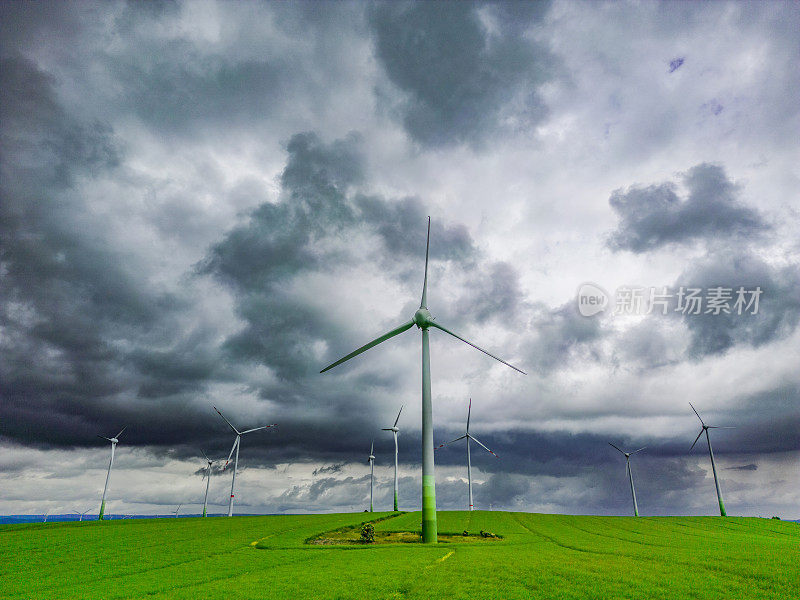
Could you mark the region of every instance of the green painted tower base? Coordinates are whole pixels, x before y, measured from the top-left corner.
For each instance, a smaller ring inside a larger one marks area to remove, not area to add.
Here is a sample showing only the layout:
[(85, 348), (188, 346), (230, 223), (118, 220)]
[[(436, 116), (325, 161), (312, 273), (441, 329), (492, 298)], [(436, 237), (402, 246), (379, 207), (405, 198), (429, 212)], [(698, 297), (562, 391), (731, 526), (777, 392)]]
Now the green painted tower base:
[(423, 543), (438, 543), (438, 537), (436, 511), (435, 486), (435, 478), (432, 476), (423, 476), (423, 492), (422, 537)]
[(99, 513), (98, 520), (103, 520), (104, 518), (105, 504), (104, 500), (101, 504), (100, 512)]
[(723, 516), (727, 516), (724, 504), (721, 500), (719, 501), (720, 515)]

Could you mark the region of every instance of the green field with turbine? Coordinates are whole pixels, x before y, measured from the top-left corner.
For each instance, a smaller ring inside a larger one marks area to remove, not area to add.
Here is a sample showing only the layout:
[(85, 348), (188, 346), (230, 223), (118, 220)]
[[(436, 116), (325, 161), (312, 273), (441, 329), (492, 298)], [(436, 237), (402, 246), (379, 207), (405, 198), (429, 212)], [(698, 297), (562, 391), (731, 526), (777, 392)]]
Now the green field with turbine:
[(420, 543), (316, 545), (307, 542), (320, 534), (373, 520), (376, 533), (395, 531), (420, 532), (421, 512), (391, 513), (103, 521), (0, 526), (0, 597), (9, 599), (106, 598), (452, 598), (737, 598), (800, 598), (800, 524), (757, 518), (682, 517), (643, 518), (553, 515), (479, 511), (439, 512), (439, 529), (442, 534), (491, 532), (501, 537), (427, 545)]

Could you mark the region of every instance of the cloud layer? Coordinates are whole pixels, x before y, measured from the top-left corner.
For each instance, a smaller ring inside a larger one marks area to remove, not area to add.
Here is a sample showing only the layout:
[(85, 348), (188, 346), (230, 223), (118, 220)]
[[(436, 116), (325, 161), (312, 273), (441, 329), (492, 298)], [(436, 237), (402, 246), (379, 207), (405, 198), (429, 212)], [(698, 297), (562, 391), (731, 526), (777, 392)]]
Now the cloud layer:
[[(800, 262), (796, 192), (797, 71), (800, 12), (794, 3), (607, 5), (555, 2), (473, 2), (280, 4), (155, 3), (3, 4), (0, 11), (0, 481), (0, 513), (64, 510), (95, 501), (108, 451), (101, 436), (128, 426), (121, 440), (112, 510), (163, 512), (202, 493), (200, 450), (225, 458), (233, 439), (212, 404), (241, 428), (278, 422), (275, 431), (248, 434), (242, 441), (242, 506), (254, 512), (361, 510), (368, 492), (366, 450), (374, 436), (378, 458), (378, 503), (391, 500), (391, 437), (380, 432), (406, 404), (401, 423), (401, 505), (419, 504), (419, 333), (415, 328), (322, 375), (321, 367), (412, 317), (422, 290), (427, 216), (432, 216), (428, 300), (436, 321), (529, 372), (526, 378), (439, 331), (431, 332), (436, 444), (461, 434), (468, 398), (473, 398), (473, 432), (501, 457), (475, 452), (475, 500), (482, 507), (563, 512), (626, 513), (624, 468), (607, 442), (646, 448), (634, 466), (642, 512), (711, 514), (709, 469), (702, 451), (686, 454), (698, 426), (688, 400), (713, 422), (738, 427), (713, 436), (728, 502), (734, 512), (796, 514), (800, 380), (797, 375)], [(665, 314), (580, 316), (574, 291), (587, 280), (610, 290), (621, 287), (761, 289), (759, 314), (680, 313), (673, 297)], [(463, 508), (466, 490), (463, 446), (437, 451), (439, 506)], [(212, 494), (224, 500), (227, 475), (213, 472)]]

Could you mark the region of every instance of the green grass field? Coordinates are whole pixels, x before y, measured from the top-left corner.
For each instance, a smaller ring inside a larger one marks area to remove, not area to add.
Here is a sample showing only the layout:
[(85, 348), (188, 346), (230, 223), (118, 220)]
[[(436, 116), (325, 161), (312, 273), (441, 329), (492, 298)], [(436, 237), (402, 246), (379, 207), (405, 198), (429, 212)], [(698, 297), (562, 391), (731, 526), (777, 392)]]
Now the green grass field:
[[(261, 599), (266, 598), (470, 598), (587, 598), (610, 599), (633, 598), (800, 599), (800, 524), (755, 518), (673, 517), (649, 518), (574, 516), (475, 511), (439, 513), (439, 530), (452, 533), (490, 531), (504, 537), (500, 540), (453, 543), (314, 546), (304, 542), (320, 533), (382, 516), (388, 513), (258, 517), (133, 520), (0, 526), (0, 597), (4, 599), (111, 598)], [(419, 529), (419, 511), (375, 522), (375, 531), (398, 531)]]

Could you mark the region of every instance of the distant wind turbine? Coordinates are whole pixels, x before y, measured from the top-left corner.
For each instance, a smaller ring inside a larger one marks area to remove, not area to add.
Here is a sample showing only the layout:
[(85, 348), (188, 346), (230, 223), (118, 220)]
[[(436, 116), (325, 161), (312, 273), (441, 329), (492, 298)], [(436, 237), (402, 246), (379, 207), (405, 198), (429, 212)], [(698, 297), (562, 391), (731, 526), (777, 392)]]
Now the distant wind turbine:
[(471, 472), (470, 440), (473, 440), (486, 450), (496, 457), (498, 456), (491, 450), (483, 444), (476, 438), (469, 433), (469, 429), (471, 410), (471, 399), (469, 400), (468, 415), (465, 434), (445, 444), (441, 444), (438, 448), (444, 447), (444, 446), (454, 442), (466, 439), (468, 466), (468, 478), (469, 500), (469, 509), (470, 511), (474, 510), (472, 485)]
[(368, 343), (324, 368), (320, 372), (324, 372), (415, 326), (422, 331), (422, 503), (422, 537), (424, 543), (437, 543), (437, 538), (433, 432), (430, 365), (429, 335), (428, 330), (431, 327), (441, 330), (519, 372), (525, 374), (523, 371), (454, 333), (442, 325), (435, 322), (427, 307), (427, 279), (430, 233), (430, 218), (429, 216), (426, 248), (425, 271), (421, 302), (412, 319)]
[(182, 505), (182, 503), (178, 505), (174, 512), (175, 518), (178, 518), (178, 513)]
[(690, 452), (696, 444), (701, 435), (705, 432), (707, 440), (716, 490), (719, 506), (721, 516), (726, 516), (726, 512), (718, 481), (714, 458), (708, 430), (712, 428), (717, 428), (732, 429), (736, 427), (728, 426), (712, 426), (706, 425), (693, 405), (689, 403), (691, 407), (701, 422), (702, 427), (696, 439), (690, 448)]
[(238, 468), (238, 462), (240, 442), (241, 436), (249, 433), (270, 428), (276, 426), (275, 424), (259, 427), (239, 432), (222, 414), (214, 405), (214, 409), (232, 429), (236, 434), (235, 440), (228, 458), (223, 469), (226, 469), (235, 450), (235, 457), (232, 477), (230, 497), (229, 501), (228, 516), (232, 516), (234, 500), (234, 492), (235, 480)]
[(383, 428), (384, 431), (391, 431), (394, 437), (395, 453), (394, 485), (394, 501), (393, 510), (398, 512), (398, 437), (399, 429), (397, 426), (401, 412), (402, 412), (403, 407), (402, 405), (392, 428)]
[(373, 513), (373, 488), (374, 466), (374, 458), (375, 460), (374, 451), (374, 440), (372, 441), (370, 453), (368, 459), (368, 463), (370, 466), (370, 507), (369, 511)]
[(638, 508), (630, 463), (630, 456), (643, 450), (647, 447), (643, 447), (633, 452), (625, 452), (613, 444), (609, 442), (610, 445), (624, 455), (626, 459), (626, 472), (629, 478), (633, 504), (634, 516), (639, 517)]
[(202, 453), (207, 463), (207, 468), (206, 472), (202, 477), (207, 479), (207, 485), (205, 493), (203, 509), (202, 517), (207, 517), (207, 502), (209, 490), (210, 483), (210, 479), (212, 464), (217, 461), (209, 459), (205, 452), (201, 450), (201, 454)]
[(110, 442), (111, 442), (111, 452), (107, 475), (103, 492), (100, 509), (98, 517), (98, 520), (103, 520), (105, 509), (105, 500), (110, 478), (110, 475), (113, 465), (116, 445), (118, 444), (118, 439), (127, 427), (123, 427), (117, 435), (112, 438), (108, 438), (103, 436), (97, 436)]
[(79, 521), (82, 521), (83, 516), (87, 514), (91, 509), (88, 509), (82, 512), (81, 512), (78, 510), (73, 509), (74, 513), (79, 515)]

